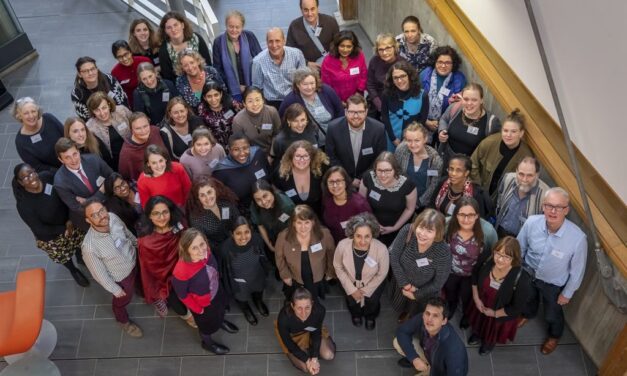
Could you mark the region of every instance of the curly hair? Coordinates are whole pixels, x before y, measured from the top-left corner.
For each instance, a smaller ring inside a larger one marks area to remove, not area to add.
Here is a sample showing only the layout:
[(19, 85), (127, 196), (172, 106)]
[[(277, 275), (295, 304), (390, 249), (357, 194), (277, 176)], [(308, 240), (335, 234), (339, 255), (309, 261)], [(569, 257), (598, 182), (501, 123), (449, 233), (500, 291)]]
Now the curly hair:
[(223, 184), (222, 182), (212, 177), (202, 176), (194, 181), (186, 204), (187, 212), (191, 214), (200, 214), (204, 209), (198, 197), (199, 191), (201, 188), (209, 186), (216, 191), (216, 202), (221, 201), (226, 201), (236, 205), (238, 200), (238, 199), (234, 192)]
[(310, 168), (314, 176), (318, 177), (322, 176), (322, 169), (323, 165), (329, 165), (329, 157), (322, 151), (314, 147), (310, 142), (303, 140), (295, 141), (288, 147), (280, 161), (279, 172), (279, 176), (287, 180), (292, 171), (293, 163), (292, 165), (292, 160), (297, 149), (302, 148), (310, 155)]
[(296, 70), (293, 72), (292, 81), (292, 88), (295, 93), (300, 93), (299, 86), (307, 77), (312, 76), (315, 81), (316, 91), (319, 92), (322, 87), (322, 83), (320, 78), (320, 74), (315, 70), (308, 67), (304, 67)]
[(375, 216), (371, 213), (367, 212), (363, 212), (354, 216), (350, 218), (346, 224), (345, 232), (345, 236), (352, 239), (354, 235), (358, 228), (363, 227), (368, 227), (372, 234), (373, 238), (378, 238), (380, 231), (380, 226)]
[(175, 73), (178, 77), (185, 74), (182, 67), (182, 58), (186, 57), (190, 57), (194, 59), (198, 65), (200, 70), (204, 72), (206, 65), (206, 61), (199, 52), (189, 49), (184, 49), (178, 53), (178, 58), (174, 68)]
[(452, 71), (454, 72), (458, 70), (462, 62), (461, 58), (455, 49), (448, 45), (446, 46), (441, 46), (436, 48), (430, 56), (428, 64), (435, 69), (436, 62), (440, 56), (445, 55), (450, 56), (452, 60)]
[(400, 97), (400, 91), (394, 83), (393, 72), (396, 70), (401, 70), (407, 74), (409, 82), (409, 90), (408, 92), (410, 97), (415, 97), (419, 95), (421, 90), (421, 86), (419, 76), (417, 70), (408, 62), (404, 60), (400, 60), (395, 63), (392, 66), (387, 72), (384, 87), (384, 94), (397, 99)]

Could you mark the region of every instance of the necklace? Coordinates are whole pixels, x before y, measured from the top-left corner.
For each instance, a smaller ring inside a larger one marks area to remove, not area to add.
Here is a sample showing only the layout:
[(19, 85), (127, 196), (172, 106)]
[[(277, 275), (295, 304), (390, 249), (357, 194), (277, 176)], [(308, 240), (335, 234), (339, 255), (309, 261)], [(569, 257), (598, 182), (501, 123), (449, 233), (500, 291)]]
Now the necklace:
[(195, 85), (199, 85), (199, 84), (204, 82), (205, 80), (205, 76), (204, 78), (205, 73), (203, 72), (202, 72), (196, 77), (192, 77), (190, 78), (190, 82)]
[(494, 273), (494, 268), (490, 271), (490, 275), (493, 280), (497, 282), (502, 282), (505, 278), (509, 271), (509, 270), (504, 274), (502, 278), (497, 278)]
[(362, 255), (359, 254), (357, 250), (353, 247), (353, 253), (356, 257), (360, 258), (364, 258), (368, 255), (368, 251), (361, 251), (359, 252), (364, 252), (364, 254)]
[(449, 201), (453, 202), (456, 201), (461, 198), (463, 194), (463, 189), (461, 192), (457, 193), (453, 193), (451, 189), (449, 187), (449, 190), (447, 192), (447, 196), (449, 200)]

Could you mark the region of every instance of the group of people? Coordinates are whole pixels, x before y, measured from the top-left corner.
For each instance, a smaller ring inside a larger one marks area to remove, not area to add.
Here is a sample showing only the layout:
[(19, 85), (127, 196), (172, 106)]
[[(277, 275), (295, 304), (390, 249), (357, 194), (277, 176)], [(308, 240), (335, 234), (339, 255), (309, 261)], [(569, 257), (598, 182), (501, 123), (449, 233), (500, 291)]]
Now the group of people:
[(549, 332), (541, 353), (554, 351), (565, 326), (562, 306), (568, 303), (582, 281), (588, 247), (584, 233), (565, 217), (569, 211), (569, 193), (558, 187), (550, 188), (539, 179), (540, 165), (524, 142), (525, 118), (517, 109), (501, 121), (483, 107), (483, 87), (466, 81), (457, 52), (425, 33), (415, 15), (404, 18), (401, 35), (381, 34), (376, 38), (375, 55), (367, 65), (355, 33), (340, 29), (333, 17), (319, 13), (317, 0), (300, 0), (302, 15), (290, 24), (286, 37), (280, 27), (267, 30), (265, 50), (252, 32), (244, 30), (245, 16), (237, 10), (226, 14), (226, 31), (212, 42), (212, 51), (183, 15), (168, 11), (156, 32), (146, 19), (132, 21), (128, 39), (111, 44), (116, 63), (110, 74), (102, 72), (91, 57), (78, 58), (72, 99), (77, 113), (62, 123), (27, 96), (16, 101), (12, 113), (21, 126), (15, 144), (22, 161), (14, 170), (13, 188), (20, 216), (31, 229), (41, 250), (68, 269), (78, 284), (87, 287), (90, 283), (71, 258), (86, 266), (95, 281), (111, 294), (114, 317), (131, 337), (142, 337), (142, 329), (130, 319), (126, 308), (136, 292), (164, 318), (172, 308), (187, 324), (199, 330), (203, 349), (225, 355), (230, 349), (211, 337), (219, 328), (233, 334), (240, 329), (224, 317), (233, 301), (251, 325), (270, 314), (262, 296), (268, 273), (282, 281), (286, 303), (275, 323), (277, 338), (294, 367), (313, 375), (320, 371), (320, 359), (333, 360), (336, 347), (324, 324), (324, 296), (335, 281), (344, 291), (353, 326), (374, 330), (383, 295), (387, 293), (401, 323), (393, 340), (403, 367), (415, 368), (421, 375), (467, 374), (468, 362), (464, 345), (449, 322), (457, 313), (461, 328), (470, 330), (469, 345), (480, 344), (479, 354), (489, 354), (496, 344), (514, 340), (517, 329), (535, 316), (541, 299)]

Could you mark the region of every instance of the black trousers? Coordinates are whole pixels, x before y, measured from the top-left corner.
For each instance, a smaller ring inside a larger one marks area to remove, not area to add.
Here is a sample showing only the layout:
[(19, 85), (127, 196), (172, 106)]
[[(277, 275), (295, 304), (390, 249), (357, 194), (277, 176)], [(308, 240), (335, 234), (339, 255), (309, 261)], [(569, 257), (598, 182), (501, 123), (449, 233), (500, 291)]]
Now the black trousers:
[(462, 304), (462, 318), (465, 317), (465, 312), (472, 297), (472, 284), (470, 276), (459, 276), (451, 272), (444, 286), (444, 289), (449, 310), (449, 319), (453, 317), (456, 311), (458, 304), (458, 302), (461, 298)]
[(380, 300), (382, 293), (384, 289), (385, 281), (380, 284), (370, 297), (364, 297), (364, 301), (365, 303), (363, 307), (357, 302), (349, 295), (346, 295), (346, 301), (347, 307), (349, 311), (353, 317), (364, 317), (369, 320), (374, 320), (379, 315), (380, 311)]
[(531, 295), (522, 316), (529, 319), (536, 317), (541, 300), (544, 307), (544, 317), (548, 327), (548, 336), (554, 338), (560, 338), (563, 334), (565, 322), (562, 306), (557, 303), (558, 298), (563, 288), (543, 281), (535, 278), (532, 282)]

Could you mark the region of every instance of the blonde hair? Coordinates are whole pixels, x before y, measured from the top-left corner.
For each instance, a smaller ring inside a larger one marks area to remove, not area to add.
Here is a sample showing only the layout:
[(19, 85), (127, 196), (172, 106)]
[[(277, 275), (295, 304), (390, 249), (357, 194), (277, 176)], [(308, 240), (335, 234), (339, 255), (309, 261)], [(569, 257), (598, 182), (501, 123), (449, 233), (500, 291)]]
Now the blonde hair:
[(206, 66), (206, 62), (204, 58), (200, 54), (200, 53), (191, 49), (184, 49), (178, 53), (177, 57), (177, 61), (174, 69), (177, 76), (180, 76), (184, 74), (181, 61), (183, 57), (192, 57), (198, 64), (201, 71), (204, 71)]
[(378, 52), (377, 50), (381, 44), (385, 43), (389, 43), (394, 47), (395, 53), (397, 56), (399, 53), (399, 43), (398, 43), (393, 35), (389, 33), (381, 33), (377, 35), (373, 49), (375, 56), (378, 56)]
[(292, 160), (295, 153), (298, 148), (304, 149), (310, 155), (310, 169), (315, 176), (318, 177), (322, 176), (322, 165), (329, 165), (329, 157), (322, 151), (314, 147), (310, 142), (303, 140), (298, 140), (300, 141), (293, 142), (287, 149), (281, 160), (279, 168), (279, 176), (287, 180), (292, 171)]

